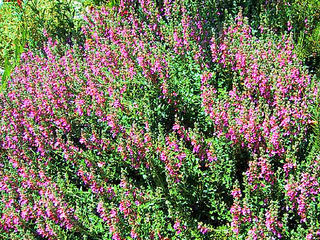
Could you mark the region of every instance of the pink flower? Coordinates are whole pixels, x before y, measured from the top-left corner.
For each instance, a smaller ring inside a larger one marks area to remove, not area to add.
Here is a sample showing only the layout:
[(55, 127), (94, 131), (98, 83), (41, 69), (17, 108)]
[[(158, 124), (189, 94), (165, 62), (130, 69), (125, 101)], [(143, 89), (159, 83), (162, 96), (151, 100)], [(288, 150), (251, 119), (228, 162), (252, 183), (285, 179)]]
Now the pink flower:
[(137, 233), (132, 229), (130, 233), (130, 236), (135, 239), (136, 237), (137, 239)]
[(161, 160), (165, 162), (167, 159), (167, 157), (165, 153), (163, 152), (161, 152), (160, 157)]
[(144, 59), (141, 55), (140, 57), (137, 57), (138, 64), (142, 67), (143, 65), (144, 67)]
[(312, 233), (310, 233), (306, 236), (306, 240), (312, 240), (313, 238), (313, 237)]
[(177, 219), (173, 227), (176, 231), (178, 235), (179, 234), (181, 233), (180, 221), (178, 220)]
[(113, 234), (112, 239), (115, 240), (121, 240), (120, 234), (116, 232), (114, 233)]

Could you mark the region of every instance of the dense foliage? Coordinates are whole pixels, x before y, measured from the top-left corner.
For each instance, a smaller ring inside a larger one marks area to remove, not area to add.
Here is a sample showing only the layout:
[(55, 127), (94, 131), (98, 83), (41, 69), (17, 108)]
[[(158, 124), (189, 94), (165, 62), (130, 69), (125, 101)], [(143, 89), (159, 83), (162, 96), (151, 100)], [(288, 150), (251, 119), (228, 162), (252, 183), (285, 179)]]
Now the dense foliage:
[[(320, 154), (320, 115), (317, 80), (303, 64), (306, 60), (297, 44), (299, 40), (291, 29), (287, 30), (287, 22), (276, 31), (264, 19), (274, 9), (286, 6), (276, 2), (254, 4), (249, 0), (232, 7), (231, 2), (178, 0), (174, 1), (123, 0), (110, 2), (108, 6), (92, 7), (84, 9), (81, 40), (66, 44), (73, 28), (72, 24), (63, 28), (67, 34), (57, 35), (58, 25), (48, 25), (36, 44), (44, 42), (43, 48), (30, 48), (21, 54), (21, 61), (13, 72), (0, 96), (1, 129), (0, 136), (0, 238), (5, 239), (314, 239), (320, 238)], [(231, 17), (226, 11), (237, 14)]]

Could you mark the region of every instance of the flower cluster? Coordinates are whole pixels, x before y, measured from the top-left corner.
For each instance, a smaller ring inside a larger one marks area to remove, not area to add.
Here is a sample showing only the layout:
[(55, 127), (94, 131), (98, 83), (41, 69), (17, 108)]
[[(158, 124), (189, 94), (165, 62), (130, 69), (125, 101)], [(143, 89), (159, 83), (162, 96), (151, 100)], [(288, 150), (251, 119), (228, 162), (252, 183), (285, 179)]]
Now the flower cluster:
[[(41, 52), (37, 53), (30, 51), (23, 53), (21, 66), (15, 69), (8, 83), (8, 87), (0, 96), (1, 129), (0, 136), (0, 227), (7, 236), (25, 235), (30, 238), (63, 239), (69, 235), (76, 239), (140, 239), (218, 239), (224, 237), (248, 239), (265, 239), (290, 238), (292, 233), (310, 239), (317, 236), (320, 227), (317, 205), (319, 201), (319, 156), (305, 158), (303, 147), (308, 144), (308, 133), (311, 116), (309, 109), (317, 90), (311, 88), (311, 78), (296, 57), (291, 37), (284, 36), (281, 40), (264, 33), (258, 38), (241, 14), (219, 33), (212, 31), (214, 24), (202, 10), (213, 7), (206, 1), (197, 1), (192, 4), (187, 1), (122, 0), (111, 9), (88, 9), (83, 28), (84, 43), (64, 49), (49, 37)], [(298, 229), (294, 224), (304, 224)]]
[(286, 152), (288, 147), (306, 130), (305, 126), (310, 120), (310, 115), (308, 111), (308, 106), (314, 96), (309, 88), (311, 81), (310, 77), (305, 70), (301, 68), (299, 60), (293, 50), (293, 45), (289, 38), (284, 36), (278, 44), (270, 36), (255, 38), (250, 28), (240, 14), (235, 24), (225, 29), (219, 40), (212, 39), (211, 47), (213, 60), (221, 71), (211, 80), (210, 73), (204, 75), (202, 80), (203, 88), (202, 94), (204, 107), (206, 112), (214, 122), (217, 133), (225, 136), (235, 143), (248, 148), (254, 152), (259, 153), (261, 149), (271, 156), (280, 156)]

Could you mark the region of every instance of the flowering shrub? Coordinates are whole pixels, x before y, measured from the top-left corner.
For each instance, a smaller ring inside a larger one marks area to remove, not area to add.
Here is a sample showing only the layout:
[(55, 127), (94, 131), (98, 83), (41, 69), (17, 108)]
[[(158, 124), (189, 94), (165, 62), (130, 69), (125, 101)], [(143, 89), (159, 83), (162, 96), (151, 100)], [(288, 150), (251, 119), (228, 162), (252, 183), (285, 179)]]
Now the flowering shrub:
[[(277, 42), (267, 33), (261, 32), (262, 36), (258, 39), (252, 34), (252, 30), (240, 14), (233, 25), (225, 28), (218, 42), (213, 37), (211, 45), (212, 59), (215, 64), (215, 72), (207, 72), (202, 75), (202, 96), (204, 109), (214, 123), (215, 133), (219, 136), (224, 136), (231, 141), (233, 145), (250, 152), (250, 156), (246, 160), (248, 167), (245, 172), (245, 178), (241, 189), (237, 188), (232, 193), (234, 200), (231, 210), (233, 217), (232, 223), (233, 231), (237, 235), (249, 228), (248, 235), (257, 240), (259, 235), (265, 238), (280, 238), (288, 233), (284, 230), (285, 221), (280, 219), (279, 211), (284, 211), (290, 205), (292, 210), (300, 216), (300, 221), (305, 222), (307, 217), (304, 213), (306, 205), (303, 198), (301, 205), (291, 205), (295, 198), (289, 189), (291, 177), (296, 176), (295, 183), (301, 187), (300, 182), (305, 173), (296, 172), (297, 164), (295, 157), (300, 154), (299, 148), (306, 139), (307, 126), (311, 121), (309, 107), (317, 93), (317, 88), (311, 89), (311, 79), (305, 70), (301, 68), (299, 61), (294, 53), (294, 48), (289, 37), (283, 36), (281, 40)], [(317, 188), (318, 181), (312, 178), (312, 184), (307, 176), (310, 186)], [(287, 202), (282, 200), (290, 195)], [(247, 194), (242, 198), (242, 191)], [(307, 191), (304, 186), (302, 192)]]
[(263, 239), (301, 237), (316, 238), (319, 228), (317, 205), (319, 200), (317, 153), (305, 158), (301, 149), (306, 145), (308, 127), (311, 122), (308, 106), (317, 92), (311, 89), (311, 78), (299, 64), (290, 38), (277, 39), (266, 33), (257, 39), (241, 14), (223, 30), (219, 37), (211, 30), (215, 23), (207, 21), (204, 12), (196, 10), (203, 6), (205, 10), (211, 5), (204, 2), (172, 1), (132, 1), (126, 0), (111, 9), (90, 10), (85, 18), (86, 24), (82, 30), (86, 40), (84, 46), (68, 47), (60, 57), (61, 45), (49, 38), (41, 54), (30, 52), (23, 53), (21, 66), (16, 69), (8, 83), (8, 89), (1, 94), (0, 174), (1, 204), (0, 226), (2, 238), (49, 239), (234, 239)]

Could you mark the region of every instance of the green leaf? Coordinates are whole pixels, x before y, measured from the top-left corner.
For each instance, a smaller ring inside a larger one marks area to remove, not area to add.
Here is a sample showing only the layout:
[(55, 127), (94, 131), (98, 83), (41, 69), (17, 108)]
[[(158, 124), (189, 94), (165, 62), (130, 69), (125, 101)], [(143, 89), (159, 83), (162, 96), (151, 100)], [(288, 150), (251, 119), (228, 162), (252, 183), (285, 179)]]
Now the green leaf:
[(4, 72), (2, 76), (1, 85), (1, 91), (2, 91), (6, 88), (7, 84), (7, 81), (11, 74), (12, 70), (14, 66), (9, 62), (8, 58), (6, 58), (5, 61)]

